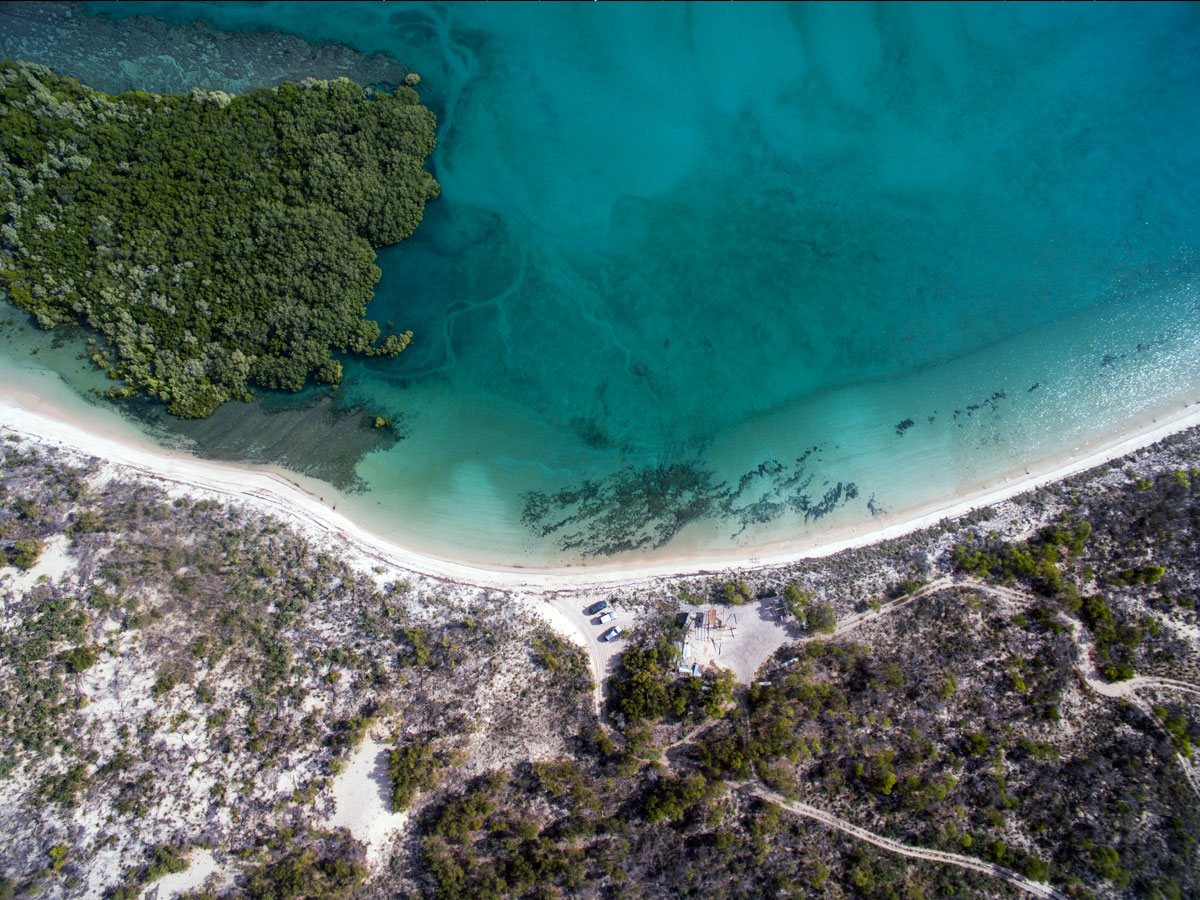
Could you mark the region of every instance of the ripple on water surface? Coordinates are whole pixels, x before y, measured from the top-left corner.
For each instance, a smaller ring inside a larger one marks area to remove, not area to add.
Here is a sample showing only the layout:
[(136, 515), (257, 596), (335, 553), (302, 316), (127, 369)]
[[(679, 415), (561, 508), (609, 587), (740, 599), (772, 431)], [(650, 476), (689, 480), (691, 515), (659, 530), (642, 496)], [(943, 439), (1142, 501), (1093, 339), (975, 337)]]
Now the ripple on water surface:
[(399, 441), (365, 454), (354, 473), (370, 490), (347, 501), (376, 526), (419, 548), (476, 561), (530, 564), (703, 548), (715, 553), (817, 534), (944, 496), (1121, 428), (1168, 404), (1200, 398), (1196, 286), (1200, 80), (1200, 17), (1190, 5), (1120, 6), (437, 4), (146, 4), (137, 7), (172, 20), (208, 15), (222, 29), (274, 29), (393, 55), (422, 73), (422, 97), (440, 116), (439, 146), (432, 163), (443, 190), (413, 239), (379, 253), (384, 275), (370, 314), (415, 329), (415, 344), (394, 364), (348, 361), (338, 404), (381, 412), (403, 423)]

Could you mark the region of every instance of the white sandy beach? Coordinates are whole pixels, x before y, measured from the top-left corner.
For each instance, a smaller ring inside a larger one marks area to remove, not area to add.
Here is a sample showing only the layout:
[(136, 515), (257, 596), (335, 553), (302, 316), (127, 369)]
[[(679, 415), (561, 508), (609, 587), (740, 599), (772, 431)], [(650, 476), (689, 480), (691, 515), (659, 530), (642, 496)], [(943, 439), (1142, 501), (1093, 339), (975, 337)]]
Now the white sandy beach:
[[(582, 605), (611, 590), (636, 588), (650, 580), (724, 569), (750, 570), (830, 554), (902, 535), (1099, 465), (1200, 423), (1200, 403), (1194, 403), (1136, 424), (1105, 440), (1044, 461), (1025, 472), (1000, 476), (997, 481), (924, 508), (886, 516), (817, 544), (778, 545), (739, 558), (716, 561), (698, 555), (563, 569), (494, 569), (422, 555), (371, 532), (329, 506), (290, 473), (211, 462), (158, 448), (131, 428), (95, 426), (107, 418), (71, 395), (56, 404), (52, 385), (49, 398), (11, 388), (0, 388), (0, 435), (13, 434), (62, 448), (72, 455), (102, 458), (112, 471), (159, 482), (173, 494), (215, 498), (246, 506), (296, 525), (307, 534), (339, 544), (362, 566), (387, 566), (384, 577), (395, 578), (397, 569), (464, 585), (507, 589), (513, 602), (524, 605), (565, 636), (579, 641), (587, 654), (594, 684), (593, 699), (599, 712), (605, 680), (625, 642), (600, 643)], [(344, 828), (365, 844), (368, 862), (378, 867), (409, 826), (410, 816), (388, 809), (385, 744), (372, 735), (333, 782), (336, 807), (324, 825)], [(701, 661), (732, 669), (740, 682), (749, 682), (766, 658), (789, 639), (786, 628), (770, 619), (749, 617), (740, 628), (741, 640)], [(172, 897), (213, 877), (227, 881), (232, 875), (207, 852), (196, 852), (189, 869), (156, 885), (158, 898)], [(63, 575), (72, 564), (63, 540), (48, 546), (44, 561), (24, 579)], [(850, 628), (874, 614), (847, 619)]]
[(80, 454), (99, 457), (142, 477), (247, 505), (341, 540), (352, 550), (383, 563), (426, 576), (484, 587), (536, 591), (627, 585), (644, 579), (697, 574), (703, 571), (762, 568), (822, 556), (900, 536), (1086, 470), (1129, 453), (1200, 422), (1200, 403), (1182, 405), (1132, 425), (1099, 441), (1029, 466), (1026, 471), (999, 474), (994, 480), (920, 508), (892, 512), (864, 524), (826, 535), (822, 542), (779, 542), (732, 558), (688, 553), (647, 559), (635, 563), (613, 562), (548, 569), (487, 567), (416, 553), (366, 529), (320, 500), (318, 481), (305, 488), (304, 477), (265, 467), (250, 467), (209, 461), (155, 447), (131, 427), (98, 427), (83, 401), (67, 396), (67, 388), (44, 381), (37, 391), (0, 387), (0, 429), (40, 440)]

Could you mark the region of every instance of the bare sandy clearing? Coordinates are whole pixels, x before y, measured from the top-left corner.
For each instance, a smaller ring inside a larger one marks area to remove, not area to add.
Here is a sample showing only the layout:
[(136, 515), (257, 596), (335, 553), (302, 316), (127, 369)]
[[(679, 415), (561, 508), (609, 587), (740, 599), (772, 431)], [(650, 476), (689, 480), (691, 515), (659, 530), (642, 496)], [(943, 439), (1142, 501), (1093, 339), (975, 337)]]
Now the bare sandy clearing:
[(688, 609), (689, 625), (681, 665), (689, 667), (694, 664), (701, 670), (712, 667), (732, 670), (739, 683), (749, 683), (765, 661), (783, 645), (802, 639), (805, 634), (794, 619), (784, 611), (778, 599), (768, 599), (734, 607), (693, 607)]
[(69, 552), (71, 540), (67, 535), (57, 535), (45, 541), (40, 555), (33, 567), (27, 570), (9, 567), (0, 570), (0, 586), (12, 589), (19, 595), (23, 595), (44, 577), (51, 581), (57, 581), (70, 575), (79, 563)]
[(196, 890), (203, 886), (211, 876), (217, 874), (220, 868), (210, 850), (195, 850), (190, 855), (190, 867), (184, 871), (167, 875), (146, 890), (142, 896), (147, 900), (172, 900), (182, 894)]
[(392, 838), (403, 829), (409, 818), (408, 813), (394, 813), (390, 807), (391, 784), (387, 772), (388, 749), (369, 735), (348, 762), (347, 768), (334, 779), (333, 793), (336, 804), (335, 811), (325, 824), (329, 828), (346, 827), (353, 837), (367, 846), (367, 862), (374, 867), (387, 859), (386, 849)]

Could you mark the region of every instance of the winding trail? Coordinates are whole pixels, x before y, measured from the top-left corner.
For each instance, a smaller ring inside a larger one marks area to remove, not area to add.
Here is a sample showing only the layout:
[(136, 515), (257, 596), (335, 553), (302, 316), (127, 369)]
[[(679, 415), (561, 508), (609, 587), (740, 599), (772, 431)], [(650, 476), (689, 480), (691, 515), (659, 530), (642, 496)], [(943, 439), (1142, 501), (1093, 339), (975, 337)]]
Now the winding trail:
[[(1111, 683), (1102, 679), (1091, 661), (1091, 642), (1084, 637), (1079, 623), (1064, 616), (1063, 620), (1071, 627), (1073, 637), (1080, 650), (1082, 659), (1077, 671), (1087, 687), (1097, 695), (1113, 699), (1127, 699), (1135, 705), (1152, 721), (1158, 721), (1148, 702), (1136, 693), (1139, 689), (1180, 691), (1195, 696), (1200, 696), (1200, 686), (1173, 679), (1138, 676), (1122, 682)], [(1200, 800), (1200, 782), (1187, 759), (1180, 753), (1176, 751), (1175, 758), (1184, 777), (1196, 797)]]
[(744, 789), (755, 796), (790, 812), (819, 822), (879, 848), (910, 858), (951, 865), (1000, 879), (1035, 897), (1051, 900), (1070, 900), (1067, 896), (1047, 884), (1035, 881), (1007, 868), (972, 857), (904, 844), (869, 831), (828, 812), (801, 802), (794, 801), (758, 785), (728, 783), (731, 788)]
[[(1000, 879), (1033, 896), (1050, 900), (1070, 900), (1067, 896), (1047, 884), (1035, 881), (1005, 867), (973, 857), (909, 845), (876, 834), (817, 807), (791, 800), (755, 782), (726, 782), (731, 789), (742, 790), (795, 814), (811, 819), (882, 849), (910, 858), (951, 865)], [(1130, 698), (1149, 715), (1145, 701), (1135, 695), (1138, 690), (1170, 690), (1200, 696), (1200, 686), (1174, 679), (1137, 676), (1125, 682), (1111, 683), (1104, 681), (1090, 664), (1090, 643), (1083, 634), (1080, 623), (1065, 616), (1059, 616), (1071, 629), (1073, 639), (1080, 650), (1081, 662), (1076, 669), (1086, 685), (1098, 695), (1110, 698)], [(975, 578), (947, 575), (936, 579), (907, 598), (872, 611), (848, 617), (839, 623), (834, 634), (840, 636), (859, 627), (869, 621), (899, 609), (927, 594), (949, 587), (962, 587), (998, 596), (1023, 605), (1040, 599), (1018, 589), (985, 583)], [(1185, 778), (1196, 795), (1200, 798), (1200, 783), (1187, 761), (1177, 752), (1176, 757)], [(676, 746), (695, 736), (694, 731), (670, 746)]]
[(1200, 697), (1200, 687), (1189, 683), (1173, 679), (1144, 676), (1136, 676), (1126, 681), (1111, 683), (1094, 680), (1085, 676), (1089, 686), (1098, 693), (1106, 697), (1119, 698), (1128, 697), (1140, 690), (1178, 691)]
[[(1085, 633), (1080, 622), (1060, 612), (1057, 619), (1070, 628), (1073, 641), (1080, 651), (1080, 660), (1075, 669), (1087, 688), (1099, 697), (1128, 700), (1135, 705), (1152, 721), (1157, 719), (1146, 700), (1137, 693), (1143, 690), (1174, 691), (1200, 697), (1200, 686), (1176, 679), (1138, 676), (1119, 682), (1109, 682), (1102, 677), (1092, 661), (1092, 642)], [(1036, 602), (1041, 598), (1020, 589), (990, 584), (974, 578), (965, 578), (961, 583), (969, 583), (972, 588), (1020, 603)], [(1186, 757), (1176, 751), (1175, 758), (1184, 777), (1196, 797), (1200, 800), (1200, 781)]]
[[(1109, 682), (1103, 679), (1091, 662), (1092, 641), (1085, 634), (1079, 621), (1060, 612), (1056, 619), (1071, 629), (1073, 640), (1080, 650), (1081, 660), (1077, 670), (1090, 689), (1100, 695), (1111, 698), (1127, 698), (1142, 690), (1157, 690), (1178, 691), (1200, 697), (1200, 685), (1176, 679), (1137, 675), (1122, 682)], [(1043, 599), (1023, 590), (999, 585), (992, 585), (974, 578), (963, 578), (958, 583), (972, 589), (1002, 597), (1020, 603), (1035, 603)]]

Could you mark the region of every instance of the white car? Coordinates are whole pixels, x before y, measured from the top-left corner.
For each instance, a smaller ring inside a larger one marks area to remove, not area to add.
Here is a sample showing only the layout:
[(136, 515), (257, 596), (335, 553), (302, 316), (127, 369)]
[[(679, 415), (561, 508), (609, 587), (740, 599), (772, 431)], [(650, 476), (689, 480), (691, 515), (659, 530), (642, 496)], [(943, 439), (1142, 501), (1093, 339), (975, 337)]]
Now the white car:
[(620, 626), (614, 626), (610, 628), (600, 636), (600, 641), (608, 642), (613, 640), (620, 635), (621, 631)]
[(615, 612), (609, 611), (600, 616), (598, 620), (599, 624), (604, 624), (611, 621), (615, 618)]

